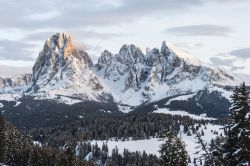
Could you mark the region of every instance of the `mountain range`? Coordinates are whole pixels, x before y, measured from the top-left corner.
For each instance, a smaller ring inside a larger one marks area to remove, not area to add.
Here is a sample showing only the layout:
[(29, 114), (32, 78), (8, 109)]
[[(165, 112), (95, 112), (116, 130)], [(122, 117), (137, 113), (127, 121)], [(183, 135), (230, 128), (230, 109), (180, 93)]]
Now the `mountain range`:
[[(145, 54), (136, 45), (123, 45), (118, 53), (114, 54), (105, 49), (95, 65), (86, 51), (75, 47), (70, 36), (63, 33), (56, 33), (46, 40), (44, 45), (33, 67), (32, 73), (10, 78), (0, 78), (0, 109), (8, 114), (14, 110), (22, 110), (27, 111), (44, 109), (44, 103), (52, 103), (49, 108), (55, 108), (55, 105), (64, 105), (69, 111), (78, 106), (80, 111), (84, 102), (87, 110), (86, 103), (99, 103), (95, 111), (99, 111), (111, 114), (114, 112), (122, 113), (135, 112), (146, 113), (154, 111), (160, 108), (165, 108), (171, 110), (180, 110), (199, 115), (201, 114), (213, 117), (220, 117), (227, 114), (230, 100), (230, 96), (234, 87), (244, 81), (250, 83), (250, 77), (238, 75), (217, 67), (203, 62), (191, 55), (178, 49), (172, 44), (164, 41), (160, 48), (147, 49)], [(112, 103), (112, 108), (104, 106), (109, 104)]]

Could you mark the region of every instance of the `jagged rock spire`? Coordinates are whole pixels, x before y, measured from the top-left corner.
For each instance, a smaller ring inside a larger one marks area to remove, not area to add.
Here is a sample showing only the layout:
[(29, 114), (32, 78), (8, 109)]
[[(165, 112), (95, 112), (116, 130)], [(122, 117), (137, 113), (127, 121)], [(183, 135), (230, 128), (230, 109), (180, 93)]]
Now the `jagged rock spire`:
[(57, 79), (62, 79), (64, 72), (69, 71), (67, 68), (70, 68), (70, 70), (75, 71), (80, 69), (81, 68), (88, 68), (93, 66), (93, 62), (92, 61), (88, 55), (84, 50), (77, 50), (70, 39), (72, 38), (64, 33), (57, 33), (53, 35), (47, 40), (46, 39), (44, 46), (37, 59), (33, 67), (33, 83), (36, 84), (40, 84), (40, 86), (44, 86), (50, 82), (53, 78), (60, 77)]

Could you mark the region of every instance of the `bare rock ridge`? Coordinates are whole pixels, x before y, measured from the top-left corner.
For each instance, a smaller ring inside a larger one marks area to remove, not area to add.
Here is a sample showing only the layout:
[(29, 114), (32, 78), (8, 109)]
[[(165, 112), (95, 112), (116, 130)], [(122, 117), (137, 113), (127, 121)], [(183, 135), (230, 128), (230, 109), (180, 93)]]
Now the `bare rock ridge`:
[(70, 37), (63, 33), (56, 33), (46, 40), (44, 46), (37, 59), (33, 67), (33, 71), (32, 75), (28, 75), (20, 76), (16, 79), (6, 79), (0, 78), (0, 94), (9, 93), (13, 91), (6, 91), (7, 88), (23, 87), (18, 92), (22, 94), (34, 96), (38, 99), (48, 99), (57, 100), (67, 103), (68, 99), (74, 100), (74, 102), (89, 101), (103, 101), (107, 102), (113, 100), (118, 103), (137, 106), (145, 102), (156, 101), (168, 97), (176, 95), (183, 95), (192, 93), (196, 93), (200, 90), (205, 89), (212, 91), (216, 90), (226, 94), (224, 86), (230, 86), (238, 84), (241, 80), (239, 80), (232, 74), (224, 71), (218, 68), (204, 63), (192, 56), (179, 50), (173, 45), (164, 41), (160, 49), (156, 48), (149, 50), (144, 54), (139, 47), (132, 45), (123, 45), (117, 54), (113, 54), (105, 49), (95, 65), (86, 51), (75, 47)]

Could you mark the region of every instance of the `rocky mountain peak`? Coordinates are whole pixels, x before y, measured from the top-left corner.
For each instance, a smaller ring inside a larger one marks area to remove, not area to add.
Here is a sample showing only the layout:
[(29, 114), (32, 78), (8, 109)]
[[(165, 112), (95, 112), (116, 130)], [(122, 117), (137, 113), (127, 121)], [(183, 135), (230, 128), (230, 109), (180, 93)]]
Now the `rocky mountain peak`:
[(64, 33), (57, 33), (49, 37), (51, 38), (45, 41), (44, 47), (40, 53), (33, 67), (33, 84), (38, 85), (37, 87), (45, 86), (55, 79), (57, 81), (67, 79), (69, 79), (65, 77), (73, 77), (76, 73), (91, 67), (93, 66), (93, 62), (87, 53), (83, 50), (77, 50), (73, 44), (70, 37)]
[(113, 57), (112, 53), (107, 50), (104, 50), (101, 55), (99, 59), (98, 58), (98, 62), (96, 66), (97, 66), (98, 70), (102, 70), (100, 69), (104, 68), (112, 63)]
[(166, 41), (163, 41), (162, 44), (161, 48), (161, 52), (163, 55), (167, 55), (171, 54), (171, 52), (169, 48), (166, 43)]
[(66, 59), (69, 55), (73, 55), (75, 56), (77, 54), (76, 49), (73, 44), (71, 40), (71, 37), (66, 35), (65, 33), (57, 33), (53, 35), (47, 40), (45, 42), (43, 50), (44, 53), (53, 52), (53, 51), (56, 52), (62, 56), (63, 56), (63, 59)]
[(132, 66), (131, 65), (136, 62), (140, 62), (144, 60), (144, 56), (140, 48), (135, 46), (136, 45), (132, 45), (134, 44), (129, 45), (126, 44), (122, 46), (119, 52), (120, 53), (116, 55), (117, 62), (118, 60), (119, 62), (124, 64), (128, 66)]

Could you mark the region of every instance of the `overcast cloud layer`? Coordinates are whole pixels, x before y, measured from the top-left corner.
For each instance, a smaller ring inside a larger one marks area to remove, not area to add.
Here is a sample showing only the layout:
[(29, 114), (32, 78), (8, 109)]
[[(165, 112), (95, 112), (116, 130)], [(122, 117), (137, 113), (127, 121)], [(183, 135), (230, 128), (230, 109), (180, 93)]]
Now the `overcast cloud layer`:
[[(117, 53), (122, 44), (129, 43), (133, 43), (141, 47), (144, 51), (146, 47), (160, 47), (161, 41), (166, 40), (172, 42), (185, 51), (187, 51), (204, 61), (238, 72), (250, 73), (250, 63), (250, 38), (245, 37), (250, 35), (249, 31), (250, 25), (248, 19), (250, 15), (250, 2), (247, 0), (213, 0), (209, 1), (201, 0), (159, 0), (155, 1), (151, 0), (105, 0), (101, 1), (97, 0), (43, 0), (39, 1), (29, 0), (0, 0), (0, 63), (9, 66), (22, 66), (31, 67), (43, 45), (45, 40), (54, 33), (59, 32), (65, 32), (71, 35), (77, 46), (86, 48), (93, 57), (98, 57), (103, 49), (108, 49)], [(227, 59), (223, 59), (222, 54), (227, 55)]]
[(166, 30), (167, 33), (170, 33), (182, 36), (227, 36), (234, 31), (229, 27), (216, 25), (211, 25), (205, 24), (203, 25), (193, 25), (187, 26), (173, 27)]

